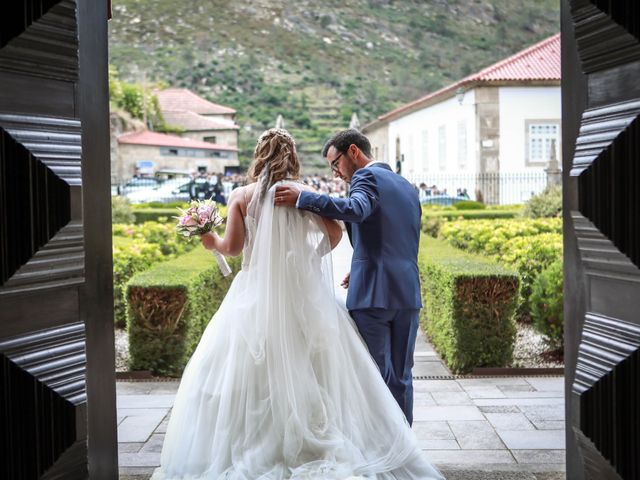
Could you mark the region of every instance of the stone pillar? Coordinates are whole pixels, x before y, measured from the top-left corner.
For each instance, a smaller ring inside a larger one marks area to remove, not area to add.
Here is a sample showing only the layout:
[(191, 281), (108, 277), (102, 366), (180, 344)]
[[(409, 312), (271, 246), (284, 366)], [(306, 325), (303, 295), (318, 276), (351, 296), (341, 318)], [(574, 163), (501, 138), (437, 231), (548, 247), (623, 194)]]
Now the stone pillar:
[(487, 204), (500, 204), (500, 182), (499, 178), (500, 172), (499, 158), (500, 150), (500, 140), (499, 87), (480, 87), (475, 89), (476, 107), (476, 120), (477, 138), (479, 142), (476, 189), (476, 197), (480, 197)]
[(557, 158), (556, 151), (556, 141), (552, 140), (550, 148), (549, 160), (545, 171), (547, 175), (547, 186), (561, 185), (562, 181), (562, 172), (559, 166), (559, 162)]

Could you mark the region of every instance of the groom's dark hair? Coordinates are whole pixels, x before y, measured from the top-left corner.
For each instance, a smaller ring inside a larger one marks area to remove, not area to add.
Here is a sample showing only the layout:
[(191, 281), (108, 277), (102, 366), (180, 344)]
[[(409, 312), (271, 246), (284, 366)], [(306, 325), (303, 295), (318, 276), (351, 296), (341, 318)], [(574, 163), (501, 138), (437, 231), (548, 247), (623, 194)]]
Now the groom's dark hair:
[(371, 159), (371, 145), (367, 137), (357, 130), (355, 129), (347, 129), (337, 133), (327, 141), (322, 151), (322, 156), (326, 158), (329, 148), (332, 146), (338, 151), (342, 153), (346, 153), (350, 145), (355, 144), (367, 158)]

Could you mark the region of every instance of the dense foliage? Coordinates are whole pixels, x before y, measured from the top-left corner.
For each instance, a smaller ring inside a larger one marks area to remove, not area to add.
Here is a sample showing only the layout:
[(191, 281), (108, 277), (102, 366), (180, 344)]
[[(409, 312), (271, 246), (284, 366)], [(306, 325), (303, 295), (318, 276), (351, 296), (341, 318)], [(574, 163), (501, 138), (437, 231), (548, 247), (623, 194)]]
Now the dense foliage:
[(524, 210), (524, 215), (531, 218), (556, 217), (560, 217), (562, 212), (562, 190), (561, 186), (548, 186), (540, 193), (532, 197), (526, 204)]

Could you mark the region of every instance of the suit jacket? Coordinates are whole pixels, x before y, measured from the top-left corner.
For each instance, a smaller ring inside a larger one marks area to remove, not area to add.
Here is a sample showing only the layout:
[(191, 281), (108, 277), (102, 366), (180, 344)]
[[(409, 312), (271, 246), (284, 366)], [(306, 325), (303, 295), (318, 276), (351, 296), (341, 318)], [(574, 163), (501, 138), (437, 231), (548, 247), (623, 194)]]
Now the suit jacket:
[(354, 250), (346, 305), (349, 310), (372, 308), (395, 309), (419, 309), (422, 305), (417, 260), (420, 234), (421, 208), (416, 191), (407, 180), (391, 171), (387, 164), (375, 163), (366, 168), (357, 169), (352, 178), (348, 198), (337, 198), (305, 191), (301, 192), (298, 202), (298, 208), (308, 210), (326, 217), (351, 223), (351, 239)]

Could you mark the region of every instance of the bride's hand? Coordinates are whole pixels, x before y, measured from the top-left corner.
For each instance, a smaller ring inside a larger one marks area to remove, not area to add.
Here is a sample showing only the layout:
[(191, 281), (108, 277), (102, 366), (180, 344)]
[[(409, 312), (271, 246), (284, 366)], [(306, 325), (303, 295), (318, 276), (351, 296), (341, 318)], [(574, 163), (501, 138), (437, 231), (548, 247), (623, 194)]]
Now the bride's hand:
[(212, 233), (210, 231), (209, 233), (203, 234), (200, 237), (202, 244), (206, 250), (211, 250), (215, 248), (215, 239)]
[(343, 280), (341, 284), (342, 287), (346, 289), (348, 288), (350, 279), (350, 273), (347, 273), (347, 274)]

